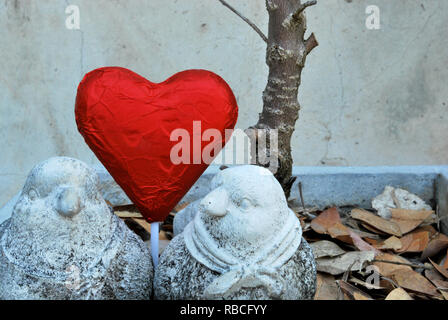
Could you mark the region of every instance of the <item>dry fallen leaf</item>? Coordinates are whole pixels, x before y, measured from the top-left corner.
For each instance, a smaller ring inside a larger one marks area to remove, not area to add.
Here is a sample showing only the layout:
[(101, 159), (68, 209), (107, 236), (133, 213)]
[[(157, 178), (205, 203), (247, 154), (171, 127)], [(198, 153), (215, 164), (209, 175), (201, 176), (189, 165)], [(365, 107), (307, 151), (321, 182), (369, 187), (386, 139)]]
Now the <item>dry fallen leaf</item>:
[(440, 296), (440, 295), (436, 288), (430, 281), (420, 274), (411, 269), (406, 269), (408, 270), (403, 269), (395, 272), (390, 276), (399, 286), (412, 291), (432, 296)]
[(426, 226), (422, 226), (416, 229), (415, 232), (418, 232), (425, 231), (429, 233), (429, 237), (432, 238), (439, 232), (433, 227), (429, 225), (424, 225)]
[(115, 211), (115, 214), (119, 217), (123, 219), (126, 218), (134, 218), (139, 219), (137, 218), (143, 219), (143, 216), (138, 212), (120, 211)]
[(421, 259), (424, 260), (429, 257), (432, 257), (438, 253), (442, 250), (448, 247), (448, 236), (445, 235), (440, 233), (438, 233), (433, 237), (432, 237), (429, 243), (422, 253)]
[(143, 227), (146, 231), (150, 233), (151, 231), (151, 224), (146, 221), (147, 220), (141, 219), (134, 219), (135, 223), (136, 222)]
[(388, 278), (382, 278), (380, 281), (379, 285), (380, 287), (384, 287), (387, 292), (389, 292), (393, 290), (398, 287), (397, 286), (396, 283), (392, 280)]
[(361, 223), (362, 226), (368, 230), (375, 233), (375, 234), (379, 235), (383, 235), (387, 236), (388, 234), (377, 229), (373, 227), (366, 223)]
[(349, 233), (354, 245), (361, 251), (372, 251), (376, 253), (374, 254), (380, 254), (381, 252), (366, 242), (358, 235), (354, 232), (350, 230), (349, 229)]
[(380, 242), (381, 244), (381, 241), (376, 239), (366, 238), (365, 237), (365, 241), (374, 246), (377, 246)]
[[(373, 265), (377, 267), (380, 274), (385, 277), (389, 277), (395, 273), (404, 270), (412, 270), (411, 266), (390, 263), (382, 262), (374, 262)], [(404, 258), (397, 255), (395, 255), (387, 253), (383, 253), (383, 254), (377, 256), (375, 260), (383, 260), (393, 262), (403, 263), (407, 263), (409, 264), (410, 262)]]
[[(392, 208), (390, 220), (376, 216), (374, 213), (360, 209), (352, 209), (350, 218), (339, 214), (338, 208), (334, 207), (326, 210), (313, 219), (308, 217), (309, 224), (316, 233), (308, 233), (306, 238), (311, 237), (315, 238), (310, 243), (313, 247), (318, 273), (317, 287), (315, 299), (320, 300), (331, 299), (368, 300), (373, 298), (362, 291), (373, 292), (375, 298), (387, 295), (386, 300), (439, 299), (448, 298), (448, 271), (444, 266), (448, 267), (448, 258), (437, 264), (430, 260), (435, 269), (428, 262), (423, 265), (424, 259), (433, 257), (446, 250), (448, 256), (448, 236), (439, 233), (428, 221), (435, 213), (430, 210), (409, 210)], [(371, 286), (365, 278), (370, 274), (363, 269), (369, 262), (376, 267), (381, 276), (376, 286)], [(341, 247), (331, 241), (323, 240), (319, 234), (324, 234), (353, 246), (347, 246)], [(391, 252), (406, 253), (412, 262)], [(415, 270), (421, 271), (423, 267), (425, 276)], [(360, 251), (350, 251), (346, 252), (349, 248)], [(379, 250), (393, 250), (386, 253)], [(338, 275), (340, 280), (334, 278)]]
[(328, 229), (328, 234), (333, 238), (351, 244), (353, 243), (352, 238), (350, 234), (349, 228), (342, 224), (343, 223), (338, 222), (332, 226)]
[(316, 242), (310, 244), (314, 254), (314, 258), (317, 259), (323, 257), (333, 257), (341, 255), (345, 253), (346, 252), (342, 249), (336, 244), (330, 241), (324, 240)]
[(371, 250), (376, 251), (376, 249), (370, 246), (360, 238), (363, 236), (376, 236), (374, 235), (357, 230), (352, 229), (342, 224), (340, 216), (337, 208), (333, 207), (328, 209), (324, 211), (317, 217), (311, 221), (311, 228), (316, 232), (322, 234), (327, 234), (334, 238), (349, 244), (353, 244), (361, 250)]
[(339, 285), (341, 289), (350, 299), (355, 300), (373, 300), (371, 296), (352, 285), (343, 280), (338, 280), (337, 282)]
[(443, 296), (444, 299), (447, 300), (448, 300), (448, 292), (445, 290), (439, 290)]
[(400, 239), (394, 236), (391, 236), (383, 242), (378, 244), (374, 245), (375, 248), (385, 250), (397, 250), (401, 248), (402, 247), (402, 243)]
[(417, 230), (412, 232), (401, 238), (402, 247), (395, 251), (400, 253), (407, 252), (422, 252), (427, 246), (429, 242), (429, 232), (425, 231), (419, 231)]
[(448, 290), (448, 281), (445, 281), (438, 271), (434, 270), (425, 270), (425, 274), (426, 278), (432, 282), (439, 290)]
[(358, 229), (350, 228), (349, 229), (358, 235), (362, 238), (368, 238), (376, 240), (381, 240), (381, 237), (376, 232), (375, 234), (370, 232), (366, 232)]
[(396, 288), (389, 293), (385, 299), (386, 300), (413, 300), (412, 298), (404, 289), (400, 288)]
[(306, 218), (304, 217), (298, 217), (301, 225), (302, 230), (304, 230), (304, 229), (306, 225), (306, 220), (305, 222)]
[(316, 265), (317, 271), (325, 272), (333, 275), (337, 275), (342, 274), (350, 268), (351, 271), (359, 271), (363, 269), (365, 263), (372, 261), (375, 257), (375, 253), (371, 251), (351, 251), (339, 256), (330, 258), (322, 258), (316, 259)]
[(353, 294), (354, 300), (372, 300), (374, 299), (369, 296), (368, 295), (367, 297), (365, 293), (361, 293), (357, 291), (354, 291)]
[(434, 213), (434, 211), (430, 210), (418, 210), (396, 209), (392, 208), (390, 209), (392, 216), (391, 221), (395, 222), (399, 227), (402, 233), (405, 234), (413, 230)]
[(368, 224), (373, 227), (383, 232), (400, 237), (402, 234), (399, 226), (395, 223), (391, 221), (382, 218), (368, 211), (361, 209), (353, 209), (351, 212), (351, 217), (361, 221)]
[(307, 222), (307, 224), (306, 222), (302, 229), (303, 231), (304, 232), (305, 232), (311, 229), (311, 224)]
[(443, 267), (439, 265), (433, 261), (429, 258), (428, 259), (437, 271), (446, 278), (448, 279), (448, 270), (443, 268)]
[(336, 282), (335, 283), (335, 278), (331, 275), (319, 273), (317, 275), (316, 291), (315, 295), (314, 300), (338, 300), (338, 286)]
[(167, 236), (165, 231), (161, 230), (160, 229), (159, 235), (159, 239), (162, 240), (169, 240), (169, 238)]
[(444, 259), (445, 259), (442, 267), (445, 269), (448, 269), (448, 248), (447, 250), (447, 254), (446, 254)]
[(317, 217), (311, 221), (311, 228), (316, 232), (322, 234), (327, 234), (334, 238), (350, 244), (354, 243), (350, 235), (349, 228), (342, 224), (338, 210), (335, 206), (324, 211)]
[(320, 214), (316, 218), (312, 220), (311, 225), (312, 229), (316, 232), (322, 234), (326, 234), (328, 233), (328, 229), (330, 228), (337, 223), (341, 223), (340, 217), (338, 211), (336, 207), (332, 207), (324, 211)]

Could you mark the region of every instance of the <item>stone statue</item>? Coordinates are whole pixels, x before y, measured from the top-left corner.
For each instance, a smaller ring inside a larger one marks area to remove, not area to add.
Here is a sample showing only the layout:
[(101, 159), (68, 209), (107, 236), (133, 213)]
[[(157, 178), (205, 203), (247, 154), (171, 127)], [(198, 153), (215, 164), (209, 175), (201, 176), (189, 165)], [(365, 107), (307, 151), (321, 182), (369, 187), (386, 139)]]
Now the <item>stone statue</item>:
[(154, 283), (155, 299), (310, 299), (314, 297), (316, 281), (316, 269), (312, 250), (303, 238), (299, 220), (289, 208), (281, 186), (269, 170), (256, 166), (238, 166), (221, 171), (213, 180), (215, 188), (198, 204), (198, 212), (184, 230), (172, 240), (161, 256)]
[(148, 247), (117, 217), (111, 211), (98, 190), (98, 177), (94, 171), (81, 161), (64, 157), (57, 157), (45, 161), (34, 167), (28, 177), (10, 218), (0, 225), (0, 299), (150, 299), (152, 291), (153, 267)]
[(199, 206), (202, 199), (198, 199), (190, 203), (184, 208), (175, 214), (173, 222), (173, 230), (174, 236), (176, 236), (182, 232), (185, 228), (194, 218), (198, 212), (199, 210)]

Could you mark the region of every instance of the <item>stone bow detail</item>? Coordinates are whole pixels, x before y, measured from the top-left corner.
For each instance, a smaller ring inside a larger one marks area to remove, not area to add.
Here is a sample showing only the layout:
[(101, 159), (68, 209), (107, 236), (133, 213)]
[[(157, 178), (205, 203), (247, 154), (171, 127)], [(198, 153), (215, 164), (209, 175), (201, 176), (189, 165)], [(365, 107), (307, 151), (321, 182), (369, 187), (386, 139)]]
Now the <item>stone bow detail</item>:
[(284, 288), (284, 284), (279, 275), (278, 269), (286, 263), (294, 254), (300, 245), (302, 234), (302, 230), (299, 221), (293, 212), (289, 210), (288, 218), (281, 231), (276, 234), (267, 245), (259, 250), (259, 254), (252, 256), (248, 255), (246, 259), (242, 260), (219, 248), (216, 242), (209, 234), (202, 221), (199, 213), (195, 218), (186, 228), (184, 233), (185, 243), (188, 250), (193, 257), (200, 263), (212, 270), (221, 274), (206, 289), (204, 293), (204, 298), (209, 299), (221, 299), (233, 294), (243, 288), (264, 287), (272, 298), (281, 298)]
[(224, 298), (244, 288), (264, 287), (268, 292), (271, 298), (278, 299), (281, 297), (284, 289), (284, 284), (282, 279), (278, 275), (278, 268), (272, 268), (261, 266), (238, 266), (237, 268), (231, 269), (212, 282), (206, 289), (204, 293), (204, 298), (209, 299), (217, 299)]

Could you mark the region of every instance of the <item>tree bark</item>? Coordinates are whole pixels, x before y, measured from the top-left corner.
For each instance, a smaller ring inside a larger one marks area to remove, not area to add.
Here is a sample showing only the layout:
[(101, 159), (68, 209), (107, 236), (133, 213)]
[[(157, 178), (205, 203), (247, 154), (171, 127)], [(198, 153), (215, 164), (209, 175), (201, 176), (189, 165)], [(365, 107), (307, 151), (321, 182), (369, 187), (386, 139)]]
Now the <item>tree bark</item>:
[[(266, 135), (266, 145), (264, 146), (267, 158), (277, 157), (278, 163), (275, 169), (266, 162), (265, 158), (261, 159), (258, 152), (255, 156), (256, 164), (270, 168), (273, 172), (285, 191), (285, 195), (289, 197), (293, 181), (292, 171), (291, 139), (299, 114), (300, 106), (298, 100), (298, 89), (301, 82), (301, 75), (307, 56), (318, 44), (313, 34), (305, 41), (306, 21), (304, 11), (307, 7), (316, 4), (316, 0), (302, 3), (302, 0), (266, 0), (266, 5), (269, 16), (269, 26), (267, 42), (266, 62), (269, 68), (268, 82), (263, 93), (263, 108), (256, 125), (249, 128), (245, 132), (252, 132), (249, 136), (253, 145), (258, 146), (261, 136)], [(277, 130), (278, 138), (278, 153), (269, 142), (273, 130)], [(261, 134), (259, 129), (266, 130)], [(251, 154), (254, 160), (254, 153)]]

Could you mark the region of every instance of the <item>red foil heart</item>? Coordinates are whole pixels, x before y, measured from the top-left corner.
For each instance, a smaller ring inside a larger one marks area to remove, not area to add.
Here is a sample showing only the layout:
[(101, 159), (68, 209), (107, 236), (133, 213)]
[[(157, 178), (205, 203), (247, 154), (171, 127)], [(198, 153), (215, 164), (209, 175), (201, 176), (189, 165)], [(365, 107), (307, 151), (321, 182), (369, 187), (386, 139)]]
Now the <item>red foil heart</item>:
[[(218, 75), (206, 70), (187, 70), (178, 73), (161, 83), (153, 83), (128, 69), (116, 67), (106, 67), (94, 70), (85, 75), (78, 88), (75, 110), (76, 121), (78, 129), (91, 149), (143, 215), (150, 222), (163, 221), (169, 213), (206, 169), (208, 165), (199, 154), (211, 143), (219, 144), (215, 150), (220, 150), (227, 141), (225, 129), (233, 129), (237, 120), (238, 108), (235, 98), (228, 84)], [(189, 133), (190, 163), (174, 164), (170, 158), (171, 149), (181, 140), (170, 141), (170, 136), (174, 129), (184, 129)], [(221, 141), (201, 141), (202, 133), (208, 129), (217, 129), (221, 134)], [(196, 137), (193, 137), (193, 121), (200, 121), (200, 131), (195, 131)], [(198, 139), (194, 148), (194, 139)], [(218, 154), (214, 152), (213, 159)]]

